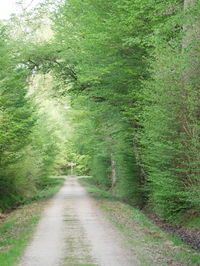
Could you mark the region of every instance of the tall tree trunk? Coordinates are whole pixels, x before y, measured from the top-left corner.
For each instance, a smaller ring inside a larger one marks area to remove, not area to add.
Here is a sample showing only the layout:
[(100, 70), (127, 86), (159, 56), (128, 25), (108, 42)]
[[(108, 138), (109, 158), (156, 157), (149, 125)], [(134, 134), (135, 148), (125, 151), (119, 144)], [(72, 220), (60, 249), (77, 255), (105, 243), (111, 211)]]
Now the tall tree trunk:
[(136, 142), (136, 140), (133, 140), (133, 147), (136, 163), (137, 167), (138, 166), (140, 173), (140, 185), (142, 185), (142, 187), (145, 183), (146, 178), (146, 174), (144, 169), (142, 165), (141, 155), (139, 151), (139, 148)]
[(113, 153), (111, 153), (111, 166), (112, 172), (111, 170), (112, 185), (112, 189), (114, 187), (117, 181), (116, 168), (116, 161), (115, 161)]
[[(196, 0), (186, 0), (184, 1), (185, 21), (186, 21), (183, 27), (184, 34), (182, 48), (183, 46), (183, 52), (186, 56), (186, 69), (187, 81), (191, 82), (193, 84), (196, 79), (199, 75), (200, 67), (199, 53), (200, 49), (199, 50), (200, 44), (200, 15), (198, 14), (189, 13), (194, 7), (197, 2)], [(196, 83), (195, 86), (196, 88)]]
[[(181, 121), (181, 128), (187, 137), (183, 140), (183, 144), (185, 148), (185, 153), (189, 166), (187, 166), (188, 171), (190, 167), (190, 173), (186, 178), (188, 184), (195, 184), (195, 178), (191, 178), (188, 176), (192, 173), (194, 166), (192, 167), (199, 159), (199, 153), (197, 145), (191, 146), (195, 143), (198, 143), (199, 129), (197, 125), (199, 124), (200, 111), (200, 62), (199, 58), (200, 52), (200, 15), (195, 9), (195, 5), (199, 2), (196, 0), (184, 0), (184, 9), (185, 15), (183, 29), (183, 35), (182, 48), (184, 63), (184, 70), (182, 75), (183, 79), (183, 88), (180, 92), (180, 107), (179, 121)], [(194, 171), (193, 175), (195, 176), (196, 172)]]

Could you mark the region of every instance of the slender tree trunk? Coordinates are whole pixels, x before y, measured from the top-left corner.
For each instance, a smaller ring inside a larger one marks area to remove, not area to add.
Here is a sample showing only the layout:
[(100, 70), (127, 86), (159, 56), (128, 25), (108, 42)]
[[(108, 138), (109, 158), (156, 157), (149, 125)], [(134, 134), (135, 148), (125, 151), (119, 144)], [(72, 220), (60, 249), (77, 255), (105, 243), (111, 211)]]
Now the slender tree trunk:
[(190, 13), (190, 10), (192, 10), (197, 2), (196, 0), (186, 0), (184, 1), (185, 21), (186, 21), (184, 25), (183, 26), (183, 32), (184, 34), (182, 46), (183, 48), (183, 52), (186, 56), (186, 69), (187, 81), (191, 82), (194, 85), (193, 80), (197, 78), (199, 76), (200, 66), (199, 54), (200, 48), (200, 13), (196, 14)]
[[(186, 179), (188, 184), (195, 183), (195, 179), (190, 177), (193, 171), (191, 165), (195, 165), (195, 164), (199, 159), (198, 155), (199, 153), (197, 146), (192, 146), (192, 144), (199, 142), (198, 138), (199, 134), (199, 130), (197, 126), (199, 122), (200, 112), (200, 62), (199, 58), (200, 52), (200, 13), (195, 11), (195, 6), (198, 0), (184, 0), (184, 9), (185, 15), (183, 29), (183, 33), (182, 50), (184, 62), (184, 70), (182, 75), (183, 79), (183, 88), (180, 92), (180, 107), (179, 121), (181, 121), (182, 126), (182, 130), (185, 134), (185, 138), (183, 142), (185, 149), (185, 159), (191, 167), (190, 172), (185, 179)], [(194, 177), (196, 173), (194, 170)], [(191, 108), (191, 102), (193, 103)]]
[(141, 155), (139, 151), (138, 145), (134, 142), (136, 141), (133, 141), (133, 147), (136, 163), (137, 167), (138, 166), (140, 173), (140, 184), (143, 185), (145, 184), (146, 174), (144, 168), (142, 166)]
[(114, 187), (117, 181), (116, 168), (116, 161), (115, 161), (113, 153), (111, 153), (111, 165), (112, 173), (111, 171), (112, 185), (112, 189)]
[[(139, 144), (136, 138), (133, 138), (133, 143), (132, 141), (133, 146), (133, 150), (135, 157), (136, 164), (139, 170), (140, 174), (140, 185), (142, 185), (142, 187), (145, 183), (146, 178), (146, 174), (144, 169), (142, 165), (142, 161), (139, 147)], [(137, 127), (136, 123), (133, 119), (130, 123), (131, 123), (131, 127), (133, 128), (134, 131)]]

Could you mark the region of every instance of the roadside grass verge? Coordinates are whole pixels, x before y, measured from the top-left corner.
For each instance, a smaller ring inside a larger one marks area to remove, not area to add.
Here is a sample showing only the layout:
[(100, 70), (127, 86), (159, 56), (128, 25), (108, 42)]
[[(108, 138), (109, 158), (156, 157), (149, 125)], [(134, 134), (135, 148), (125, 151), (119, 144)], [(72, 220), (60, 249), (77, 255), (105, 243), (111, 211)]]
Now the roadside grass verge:
[(5, 216), (0, 222), (0, 266), (12, 266), (16, 264), (19, 260), (24, 250), (34, 231), (36, 226), (39, 221), (42, 211), (46, 204), (46, 201), (58, 192), (64, 181), (63, 177), (54, 179), (49, 177), (45, 182), (49, 183), (41, 187), (43, 188), (30, 198), (25, 200), (22, 205), (15, 210)]
[(121, 234), (127, 244), (127, 248), (130, 248), (142, 265), (178, 265), (182, 266), (187, 265), (200, 265), (200, 253), (191, 248), (174, 236), (163, 231), (157, 226), (145, 215), (140, 211), (125, 203), (115, 198), (108, 192), (93, 185), (91, 179), (84, 178), (79, 181), (86, 187), (88, 192), (95, 200), (99, 206), (104, 212), (109, 219)]

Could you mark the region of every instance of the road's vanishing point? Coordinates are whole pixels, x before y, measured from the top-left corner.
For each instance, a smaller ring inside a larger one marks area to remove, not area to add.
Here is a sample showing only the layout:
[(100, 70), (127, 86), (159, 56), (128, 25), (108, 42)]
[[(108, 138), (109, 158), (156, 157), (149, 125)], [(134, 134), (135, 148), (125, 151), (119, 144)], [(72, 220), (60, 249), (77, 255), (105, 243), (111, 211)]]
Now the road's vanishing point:
[(95, 201), (89, 196), (85, 190), (79, 183), (78, 178), (72, 177), (67, 179), (66, 177), (65, 184), (60, 191), (50, 202), (46, 208), (36, 230), (34, 237), (27, 248), (23, 257), (18, 266), (45, 266), (84, 265), (121, 266), (138, 265), (136, 262), (136, 258), (124, 247), (126, 246), (121, 237), (115, 230), (95, 203)]

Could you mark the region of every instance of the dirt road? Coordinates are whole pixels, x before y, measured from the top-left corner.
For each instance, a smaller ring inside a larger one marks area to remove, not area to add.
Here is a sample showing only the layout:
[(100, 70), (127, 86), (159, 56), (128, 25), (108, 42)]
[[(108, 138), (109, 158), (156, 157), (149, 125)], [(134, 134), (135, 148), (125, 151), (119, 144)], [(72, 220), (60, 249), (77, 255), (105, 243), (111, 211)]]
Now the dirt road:
[(85, 265), (120, 266), (138, 265), (135, 257), (128, 250), (124, 242), (96, 205), (93, 199), (91, 199), (84, 189), (79, 183), (77, 178), (66, 178), (65, 184), (58, 194), (51, 200), (44, 212), (31, 243), (27, 248), (19, 266), (44, 266)]

